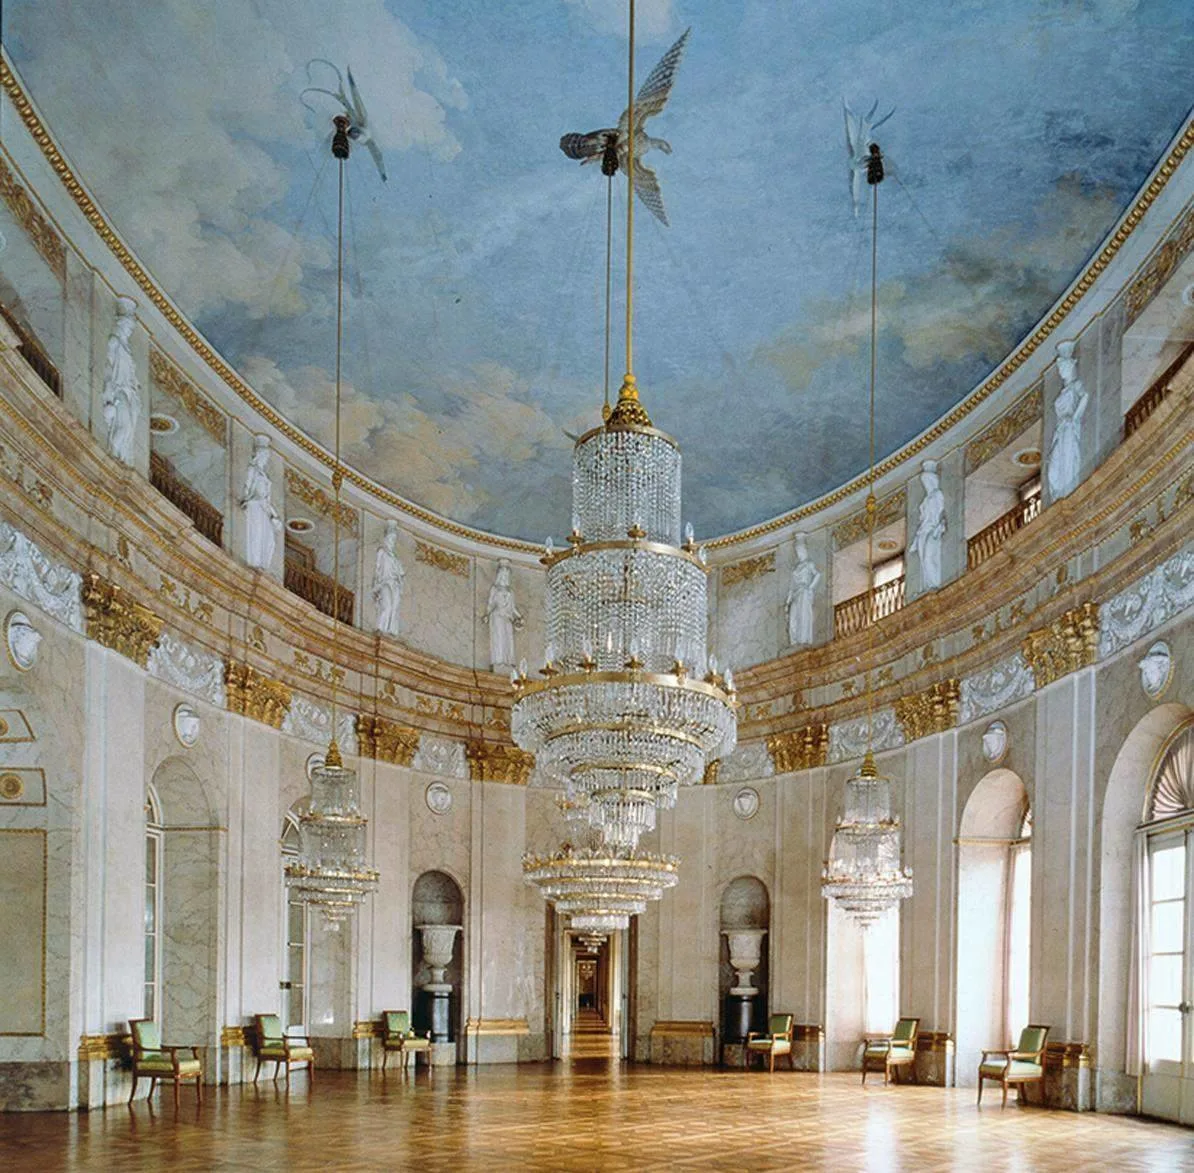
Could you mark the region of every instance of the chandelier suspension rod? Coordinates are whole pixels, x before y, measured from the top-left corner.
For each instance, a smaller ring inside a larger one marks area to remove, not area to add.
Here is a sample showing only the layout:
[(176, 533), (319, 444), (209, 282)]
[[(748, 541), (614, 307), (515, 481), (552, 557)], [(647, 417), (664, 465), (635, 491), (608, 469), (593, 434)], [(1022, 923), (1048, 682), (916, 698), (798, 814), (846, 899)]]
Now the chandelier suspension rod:
[(626, 360), (626, 381), (632, 388), (634, 384), (633, 365), (633, 259), (635, 128), (634, 54), (635, 50), (635, 0), (629, 0), (628, 75), (628, 102), (627, 107), (628, 129), (627, 152), (627, 228), (626, 251), (626, 313), (625, 336)]
[(606, 237), (604, 359), (604, 390), (603, 421), (608, 420), (611, 409), (610, 404), (611, 337), (612, 333), (612, 221), (613, 175), (607, 177)]
[(884, 176), (877, 144), (873, 144), (867, 175), (872, 194), (870, 320), (869, 406), (869, 458), (866, 506), (867, 522), (868, 614), (865, 689), (867, 701), (867, 746), (864, 764), (874, 771), (873, 754), (874, 700), (872, 688), (872, 677), (874, 658), (875, 594), (874, 538), (877, 519), (877, 501), (874, 493), (876, 465), (876, 383), (877, 361), (877, 246), (879, 185)]

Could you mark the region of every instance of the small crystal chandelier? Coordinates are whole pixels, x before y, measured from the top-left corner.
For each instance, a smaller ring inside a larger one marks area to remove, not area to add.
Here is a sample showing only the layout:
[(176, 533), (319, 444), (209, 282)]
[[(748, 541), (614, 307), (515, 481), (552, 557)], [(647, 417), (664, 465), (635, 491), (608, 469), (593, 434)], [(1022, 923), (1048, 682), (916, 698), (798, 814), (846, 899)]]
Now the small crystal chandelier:
[[(367, 860), (367, 820), (361, 812), (357, 771), (344, 766), (337, 739), (337, 672), (331, 672), (331, 735), (325, 761), (311, 771), (311, 793), (307, 809), (299, 817), (300, 848), (297, 858), (286, 866), (286, 882), (291, 891), (309, 906), (321, 908), (325, 927), (335, 931), (379, 884), (379, 873)], [(338, 643), (341, 493), (343, 478), (340, 456), (343, 260), (344, 171), (350, 148), (348, 119), (337, 115), (330, 149), (338, 161), (339, 181), (337, 235), (337, 315), (335, 381), (335, 440), (332, 482), (334, 492), (333, 523), (333, 642)]]
[(869, 408), (870, 461), (866, 505), (868, 532), (868, 590), (870, 595), (865, 684), (867, 703), (867, 746), (861, 768), (847, 782), (842, 816), (838, 820), (822, 878), (822, 893), (865, 927), (913, 894), (912, 871), (901, 864), (900, 821), (892, 812), (890, 780), (878, 774), (873, 753), (873, 692), (872, 687), (874, 603), (874, 533), (877, 510), (875, 491), (875, 368), (877, 312), (876, 256), (878, 186), (885, 176), (878, 146), (871, 143), (867, 174), (873, 197), (872, 240), (870, 401)]

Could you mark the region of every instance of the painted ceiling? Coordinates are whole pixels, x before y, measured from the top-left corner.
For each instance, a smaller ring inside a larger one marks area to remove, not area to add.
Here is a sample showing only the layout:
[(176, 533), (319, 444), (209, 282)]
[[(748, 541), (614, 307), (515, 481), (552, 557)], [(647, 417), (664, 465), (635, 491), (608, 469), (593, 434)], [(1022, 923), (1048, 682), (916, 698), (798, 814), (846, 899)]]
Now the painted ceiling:
[[(151, 5), (94, 0), (11, 0), (5, 7), (5, 47), (57, 138), (118, 229), (182, 309), (263, 396), (321, 441), (331, 442), (336, 174), (327, 156), (330, 100), (300, 94), (309, 83), (335, 89), (335, 75), (314, 58), (352, 69), (389, 179), (358, 146), (348, 164), (345, 457), (411, 500), (477, 527), (538, 540), (569, 528), (570, 433), (595, 424), (601, 404), (606, 185), (599, 170), (564, 158), (560, 135), (614, 125), (626, 102), (623, 0), (363, 0), (333, 5), (315, 0), (158, 0)], [(692, 29), (667, 107), (646, 127), (674, 149), (651, 152), (671, 225), (637, 216), (636, 373), (656, 424), (675, 435), (685, 451), (685, 513), (702, 535), (724, 532), (779, 514), (841, 483), (866, 464), (867, 221), (851, 205), (842, 105), (896, 112), (877, 134), (895, 175), (880, 190), (879, 448), (891, 452), (955, 404), (1000, 361), (1070, 281), (1144, 179), (1189, 111), (1194, 12), (1188, 0), (826, 0), (795, 6), (764, 0), (640, 0), (639, 79), (688, 26)], [(615, 256), (620, 255), (625, 189), (615, 183)]]

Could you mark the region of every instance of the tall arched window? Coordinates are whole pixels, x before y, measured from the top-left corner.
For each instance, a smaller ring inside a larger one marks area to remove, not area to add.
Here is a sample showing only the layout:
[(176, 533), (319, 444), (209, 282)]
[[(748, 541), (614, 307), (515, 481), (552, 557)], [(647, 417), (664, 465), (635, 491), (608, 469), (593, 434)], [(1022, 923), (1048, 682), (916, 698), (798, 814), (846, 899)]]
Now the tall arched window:
[(285, 882), (285, 866), (297, 857), (300, 847), (298, 818), (295, 811), (287, 812), (281, 835), (282, 894), (283, 904), (282, 929), (282, 973), (280, 981), (282, 995), (280, 1011), (286, 1026), (306, 1029), (308, 1016), (308, 943), (309, 921), (306, 903), (295, 897)]
[(1144, 843), (1139, 905), (1141, 914), (1138, 937), (1142, 963), (1140, 970), (1144, 1072), (1144, 1111), (1187, 1123), (1194, 1122), (1194, 1023), (1190, 1020), (1194, 1002), (1194, 734), (1194, 719), (1189, 719), (1176, 729), (1161, 751), (1149, 791), (1141, 831)]
[(144, 926), (144, 976), (143, 1017), (154, 1020), (159, 1016), (161, 985), (161, 934), (163, 833), (161, 809), (156, 791), (152, 785), (147, 788), (145, 807), (146, 829)]

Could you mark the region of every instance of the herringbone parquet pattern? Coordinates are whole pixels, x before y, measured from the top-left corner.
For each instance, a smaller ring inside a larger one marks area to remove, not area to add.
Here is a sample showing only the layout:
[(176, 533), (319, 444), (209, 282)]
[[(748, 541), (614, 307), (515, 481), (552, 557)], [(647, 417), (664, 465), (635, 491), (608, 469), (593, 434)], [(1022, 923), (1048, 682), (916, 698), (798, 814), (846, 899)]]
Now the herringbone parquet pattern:
[(1159, 1170), (1194, 1169), (1194, 1132), (1135, 1119), (995, 1106), (975, 1109), (973, 1091), (909, 1086), (859, 1088), (858, 1076), (619, 1067), (598, 1059), (551, 1065), (440, 1070), (432, 1079), (320, 1071), (313, 1093), (299, 1077), (289, 1095), (268, 1085), (212, 1090), (201, 1109), (185, 1096), (181, 1110), (144, 1103), (84, 1114), (17, 1114), (0, 1117), (0, 1168), (9, 1173), (91, 1170), (184, 1173), (239, 1170), (360, 1171), (417, 1169), (433, 1173), (466, 1170), (771, 1170), (900, 1171)]

